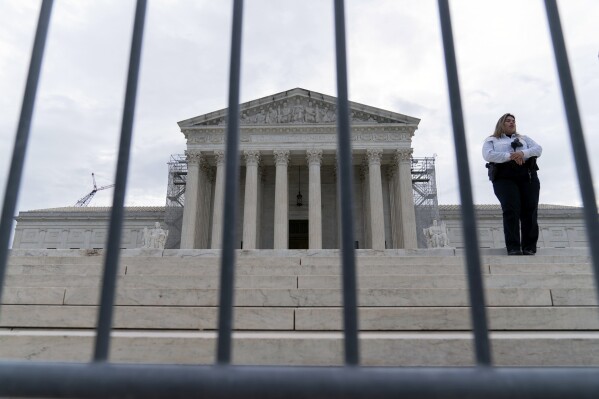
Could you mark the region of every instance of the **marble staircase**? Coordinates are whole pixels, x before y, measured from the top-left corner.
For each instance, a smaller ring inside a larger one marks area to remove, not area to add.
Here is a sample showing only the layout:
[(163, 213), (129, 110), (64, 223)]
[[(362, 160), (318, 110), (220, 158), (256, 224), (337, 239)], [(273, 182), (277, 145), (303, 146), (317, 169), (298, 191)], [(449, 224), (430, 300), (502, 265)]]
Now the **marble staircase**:
[[(359, 320), (362, 363), (366, 365), (435, 366), (467, 366), (473, 363), (471, 326), (463, 255), (460, 251), (445, 250), (414, 250), (358, 251)], [(481, 268), (484, 278), (494, 361), (501, 365), (599, 365), (599, 314), (589, 256), (586, 249), (541, 249), (535, 257), (508, 257), (495, 250), (484, 251)], [(239, 364), (335, 365), (342, 363), (342, 314), (339, 252), (334, 250), (308, 251), (259, 251), (239, 251), (237, 260), (234, 320), (233, 362)], [(219, 252), (208, 250), (123, 250), (119, 267), (113, 336), (110, 359), (116, 362), (207, 364), (214, 361), (218, 312)], [(75, 250), (14, 250), (9, 261), (0, 315), (0, 358), (66, 361), (87, 361), (91, 358), (98, 307), (103, 260), (100, 252)]]

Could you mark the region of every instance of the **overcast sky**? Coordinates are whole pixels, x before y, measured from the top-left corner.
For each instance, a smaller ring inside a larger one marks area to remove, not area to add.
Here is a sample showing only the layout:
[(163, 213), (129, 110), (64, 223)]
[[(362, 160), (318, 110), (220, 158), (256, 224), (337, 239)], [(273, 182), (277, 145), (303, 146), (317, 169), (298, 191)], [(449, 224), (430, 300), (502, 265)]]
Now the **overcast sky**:
[[(37, 99), (18, 211), (73, 205), (92, 188), (91, 173), (95, 172), (98, 185), (113, 184), (135, 1), (55, 1)], [(543, 1), (508, 1), (454, 0), (451, 6), (475, 203), (496, 203), (481, 155), (482, 141), (491, 133), (498, 118), (505, 112), (515, 113), (519, 132), (534, 138), (545, 149), (540, 159), (541, 203), (581, 205)], [(232, 1), (150, 1), (148, 5), (126, 206), (165, 205), (168, 156), (185, 150), (185, 141), (175, 122), (227, 107), (227, 101)], [(422, 119), (413, 141), (415, 157), (436, 155), (439, 204), (459, 204), (455, 158), (436, 0), (347, 0), (346, 5), (350, 100)], [(332, 0), (245, 0), (242, 64), (242, 102), (298, 87), (336, 96)], [(40, 1), (0, 0), (0, 193), (3, 197), (22, 99)], [(560, 2), (560, 11), (596, 188), (599, 184), (599, 0), (573, 0)], [(112, 190), (97, 193), (90, 205), (105, 206), (112, 204)]]

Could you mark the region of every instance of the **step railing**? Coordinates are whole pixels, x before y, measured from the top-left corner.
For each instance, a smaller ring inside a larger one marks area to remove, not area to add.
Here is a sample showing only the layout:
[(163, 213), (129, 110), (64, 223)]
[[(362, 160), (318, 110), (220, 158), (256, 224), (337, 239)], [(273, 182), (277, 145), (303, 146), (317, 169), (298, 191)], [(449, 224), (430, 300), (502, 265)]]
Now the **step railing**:
[[(147, 0), (137, 0), (120, 139), (113, 201), (104, 267), (100, 308), (96, 332), (94, 356), (90, 363), (80, 364), (0, 361), (0, 396), (20, 397), (121, 398), (181, 398), (194, 396), (212, 398), (280, 398), (393, 398), (397, 397), (432, 398), (458, 398), (482, 397), (491, 398), (592, 398), (599, 397), (599, 368), (493, 368), (480, 266), (480, 258), (465, 137), (463, 114), (448, 0), (438, 0), (458, 171), (476, 363), (474, 368), (360, 368), (359, 350), (354, 239), (350, 129), (348, 100), (344, 0), (334, 0), (336, 57), (339, 193), (341, 213), (345, 367), (238, 367), (230, 365), (235, 265), (234, 237), (239, 169), (239, 101), (243, 0), (234, 0), (232, 32), (227, 133), (225, 197), (217, 351), (217, 363), (213, 366), (165, 366), (112, 364), (108, 360), (125, 193)], [(545, 4), (576, 164), (597, 287), (599, 280), (599, 244), (599, 224), (592, 178), (557, 7), (556, 0), (545, 0)], [(53, 0), (43, 0), (38, 23), (0, 220), (0, 296), (3, 285), (8, 255), (9, 241), (22, 173)]]

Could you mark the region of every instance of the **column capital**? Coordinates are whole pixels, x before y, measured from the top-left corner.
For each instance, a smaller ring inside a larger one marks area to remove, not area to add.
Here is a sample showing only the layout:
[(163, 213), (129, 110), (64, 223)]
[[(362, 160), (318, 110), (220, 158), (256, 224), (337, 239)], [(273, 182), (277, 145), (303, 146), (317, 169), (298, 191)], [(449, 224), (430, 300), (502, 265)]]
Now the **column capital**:
[(412, 148), (403, 148), (401, 149), (397, 149), (394, 158), (397, 163), (402, 162), (410, 161), (412, 156), (413, 150)]
[(383, 152), (382, 149), (367, 149), (367, 151), (366, 152), (369, 166), (377, 164), (380, 165), (381, 161), (381, 157)]
[(188, 164), (192, 164), (199, 165), (201, 162), (203, 158), (202, 153), (199, 151), (195, 151), (191, 150), (191, 151), (186, 150), (185, 153), (187, 160)]
[(306, 158), (308, 162), (309, 165), (316, 164), (320, 165), (322, 160), (322, 151), (323, 150), (314, 148), (312, 149), (308, 149), (306, 152)]
[(216, 163), (217, 166), (219, 167), (223, 165), (225, 160), (225, 154), (224, 150), (215, 150), (214, 152)]
[(258, 166), (258, 165), (260, 161), (260, 152), (256, 150), (246, 150), (245, 152), (244, 150), (244, 155), (246, 166)]
[(274, 150), (273, 153), (275, 160), (275, 164), (278, 165), (285, 166), (287, 167), (289, 163), (289, 154), (290, 154), (289, 150)]

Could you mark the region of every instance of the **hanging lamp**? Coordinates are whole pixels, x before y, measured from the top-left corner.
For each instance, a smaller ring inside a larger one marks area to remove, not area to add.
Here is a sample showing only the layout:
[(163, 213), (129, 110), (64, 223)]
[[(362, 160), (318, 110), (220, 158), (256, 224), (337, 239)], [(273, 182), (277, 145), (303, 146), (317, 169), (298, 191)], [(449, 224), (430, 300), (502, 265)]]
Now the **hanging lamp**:
[(297, 201), (295, 205), (299, 207), (303, 205), (302, 200), (303, 197), (302, 196), (300, 188), (300, 166), (298, 166), (298, 193), (296, 197)]

